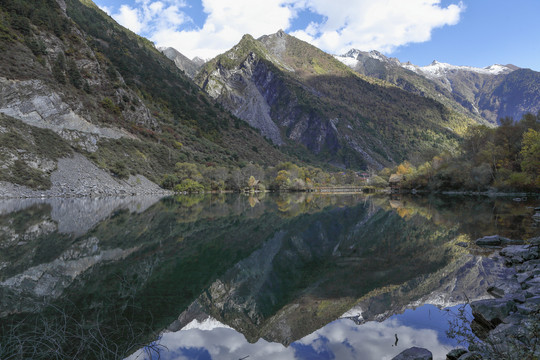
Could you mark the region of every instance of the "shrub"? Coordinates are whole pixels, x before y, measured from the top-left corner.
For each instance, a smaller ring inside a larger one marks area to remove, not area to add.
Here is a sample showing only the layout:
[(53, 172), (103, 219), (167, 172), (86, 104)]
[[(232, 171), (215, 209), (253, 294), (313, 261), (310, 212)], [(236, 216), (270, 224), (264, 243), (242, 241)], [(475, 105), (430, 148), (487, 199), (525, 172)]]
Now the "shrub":
[(174, 191), (177, 192), (200, 193), (204, 192), (204, 186), (199, 183), (196, 181), (189, 179), (185, 179), (179, 184), (178, 184), (174, 187)]

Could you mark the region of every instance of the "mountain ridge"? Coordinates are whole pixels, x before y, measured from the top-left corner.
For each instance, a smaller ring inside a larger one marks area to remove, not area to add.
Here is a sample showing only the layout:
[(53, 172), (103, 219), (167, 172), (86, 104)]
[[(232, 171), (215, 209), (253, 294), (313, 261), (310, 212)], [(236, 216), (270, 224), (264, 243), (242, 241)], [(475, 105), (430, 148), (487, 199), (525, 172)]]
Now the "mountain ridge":
[[(540, 83), (536, 72), (529, 69), (523, 69), (511, 64), (506, 65), (494, 64), (483, 68), (453, 65), (434, 60), (429, 66), (418, 66), (408, 62), (403, 63), (395, 58), (389, 58), (376, 51), (367, 52), (356, 49), (352, 49), (343, 55), (333, 55), (337, 59), (359, 73), (388, 81), (408, 91), (432, 98), (461, 113), (474, 119), (480, 124), (497, 125), (501, 118), (512, 117), (517, 121), (527, 112), (535, 113), (539, 111)], [(509, 96), (513, 98), (512, 104), (508, 104), (506, 100)], [(507, 79), (512, 79), (510, 87)]]
[[(298, 151), (298, 142), (306, 150), (317, 158), (342, 167), (369, 167), (382, 168), (409, 154), (446, 146), (457, 140), (466, 127), (473, 122), (429, 99), (405, 92), (393, 84), (356, 73), (327, 53), (280, 30), (276, 33), (255, 39), (249, 35), (245, 35), (240, 42), (228, 51), (207, 62), (195, 77), (195, 83), (237, 116), (259, 129), (276, 144), (292, 151)], [(406, 124), (415, 124), (407, 130), (401, 128)], [(404, 135), (409, 131), (417, 131), (416, 135)], [(414, 139), (411, 144), (405, 138)], [(435, 142), (433, 134), (439, 137)]]

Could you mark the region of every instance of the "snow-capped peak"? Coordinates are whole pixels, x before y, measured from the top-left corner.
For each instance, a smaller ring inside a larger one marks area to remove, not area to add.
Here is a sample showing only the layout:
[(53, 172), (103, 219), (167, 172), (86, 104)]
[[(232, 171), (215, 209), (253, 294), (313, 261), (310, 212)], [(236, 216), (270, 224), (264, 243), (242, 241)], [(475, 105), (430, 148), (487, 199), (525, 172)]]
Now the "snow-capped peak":
[(410, 64), (410, 62), (402, 64), (402, 67), (423, 75), (430, 77), (443, 77), (450, 73), (458, 71), (464, 71), (477, 73), (482, 74), (497, 75), (503, 73), (507, 73), (513, 71), (509, 67), (497, 64), (489, 66), (484, 68), (480, 68), (468, 66), (459, 66), (441, 62), (435, 60), (429, 65), (422, 67)]
[(348, 51), (348, 52), (341, 56), (342, 57), (348, 57), (356, 59), (361, 53), (361, 51), (357, 49), (352, 49)]

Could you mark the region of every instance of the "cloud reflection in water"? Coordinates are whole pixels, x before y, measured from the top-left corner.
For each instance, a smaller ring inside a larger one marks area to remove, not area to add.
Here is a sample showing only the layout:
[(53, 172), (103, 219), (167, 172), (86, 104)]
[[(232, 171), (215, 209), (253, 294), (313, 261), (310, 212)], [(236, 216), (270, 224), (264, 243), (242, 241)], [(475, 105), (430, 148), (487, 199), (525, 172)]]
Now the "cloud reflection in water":
[[(350, 319), (339, 319), (286, 347), (281, 344), (268, 342), (262, 339), (251, 345), (242, 334), (214, 320), (214, 328), (203, 330), (193, 327), (188, 330), (162, 334), (161, 344), (168, 349), (161, 352), (161, 359), (170, 360), (196, 360), (223, 359), (227, 360), (280, 359), (287, 360), (336, 359), (389, 360), (402, 351), (413, 346), (423, 347), (431, 350), (434, 359), (445, 359), (446, 353), (456, 345), (444, 335), (448, 322), (447, 312), (430, 305), (425, 305), (414, 310), (407, 310), (404, 314), (396, 315), (382, 322), (368, 322), (359, 326)], [(130, 356), (130, 360), (144, 358), (139, 352)], [(396, 333), (399, 339), (397, 346), (394, 346)]]

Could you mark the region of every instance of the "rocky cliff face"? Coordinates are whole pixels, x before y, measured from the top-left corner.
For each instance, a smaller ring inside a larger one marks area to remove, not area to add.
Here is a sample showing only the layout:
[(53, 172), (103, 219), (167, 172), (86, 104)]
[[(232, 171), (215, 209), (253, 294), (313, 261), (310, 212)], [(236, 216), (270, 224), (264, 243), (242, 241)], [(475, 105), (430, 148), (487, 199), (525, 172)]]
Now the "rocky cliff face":
[[(324, 52), (281, 31), (256, 40), (247, 34), (233, 49), (204, 64), (194, 81), (236, 115), (258, 129), (275, 144), (343, 167), (381, 167), (401, 160), (411, 153), (439, 146), (448, 146), (457, 138), (460, 131), (470, 120), (459, 116), (435, 102), (407, 93), (371, 78), (359, 76)], [(431, 142), (435, 133), (438, 138), (437, 144)]]
[(388, 81), (407, 91), (432, 98), (461, 113), (474, 119), (480, 123), (497, 124), (500, 118), (509, 116), (518, 121), (526, 112), (537, 113), (540, 109), (538, 99), (540, 95), (540, 87), (539, 73), (528, 69), (520, 69), (513, 65), (492, 65), (485, 68), (478, 68), (466, 66), (457, 66), (435, 61), (430, 65), (421, 67), (410, 63), (402, 63), (397, 59), (387, 57), (375, 51), (367, 52), (354, 49), (343, 55), (335, 58), (359, 73)]

